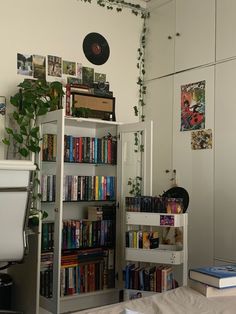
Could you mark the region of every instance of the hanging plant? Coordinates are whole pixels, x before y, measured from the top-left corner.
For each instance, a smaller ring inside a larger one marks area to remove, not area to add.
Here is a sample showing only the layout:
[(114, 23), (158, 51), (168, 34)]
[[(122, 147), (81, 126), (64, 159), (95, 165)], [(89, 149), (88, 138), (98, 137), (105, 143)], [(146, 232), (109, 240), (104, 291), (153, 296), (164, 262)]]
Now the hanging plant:
[(138, 176), (134, 177), (136, 178), (131, 178), (131, 176), (128, 180), (128, 183), (127, 183), (130, 188), (129, 194), (135, 196), (141, 196), (142, 188), (142, 184), (141, 186), (142, 181), (142, 177)]
[(143, 112), (143, 108), (146, 104), (145, 102), (146, 90), (146, 86), (144, 82), (145, 68), (145, 58), (146, 38), (146, 34), (147, 30), (146, 25), (146, 19), (150, 17), (150, 13), (146, 11), (146, 14), (144, 18), (140, 41), (140, 46), (138, 49), (138, 58), (137, 67), (139, 70), (139, 75), (137, 83), (139, 87), (139, 92), (138, 105), (137, 105), (133, 107), (135, 116), (139, 116), (139, 120), (141, 121), (145, 121), (145, 116)]
[[(41, 198), (41, 194), (39, 192), (40, 181), (39, 174), (39, 165), (36, 163), (37, 157), (41, 149), (40, 145), (42, 139), (40, 135), (38, 123), (38, 118), (50, 111), (62, 108), (62, 97), (64, 93), (61, 83), (56, 81), (49, 83), (44, 80), (32, 80), (26, 79), (18, 85), (19, 91), (13, 96), (10, 99), (11, 104), (16, 108), (12, 114), (11, 117), (16, 127), (6, 127), (6, 132), (8, 136), (1, 141), (8, 146), (8, 152), (10, 147), (14, 146), (14, 150), (18, 158), (29, 158), (31, 153), (33, 153), (36, 166), (36, 170), (33, 175), (33, 184), (34, 190), (32, 199), (32, 203), (30, 215), (33, 219), (37, 217), (39, 212), (38, 207), (38, 202)], [(47, 214), (43, 213), (43, 219)]]
[[(143, 18), (146, 14), (146, 9), (137, 4), (135, 4), (121, 0), (96, 0), (97, 4), (100, 6), (105, 8), (109, 10), (113, 10), (115, 8), (117, 12), (120, 12), (124, 9), (122, 8), (126, 8), (130, 9), (133, 14), (137, 16), (138, 15), (139, 15)], [(85, 3), (92, 3), (92, 0), (79, 0)]]
[(136, 153), (140, 152), (144, 152), (144, 146), (142, 142), (142, 137), (143, 131), (138, 131), (134, 133), (134, 152)]

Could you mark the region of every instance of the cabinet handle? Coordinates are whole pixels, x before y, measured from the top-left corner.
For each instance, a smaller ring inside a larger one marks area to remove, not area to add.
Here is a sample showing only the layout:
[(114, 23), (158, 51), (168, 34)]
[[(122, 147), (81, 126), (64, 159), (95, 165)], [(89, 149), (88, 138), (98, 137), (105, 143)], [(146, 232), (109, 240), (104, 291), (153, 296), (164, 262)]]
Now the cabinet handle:
[(168, 38), (169, 40), (172, 39), (172, 36), (169, 35)]
[(180, 35), (179, 31), (178, 33), (177, 31), (176, 36), (179, 37)]

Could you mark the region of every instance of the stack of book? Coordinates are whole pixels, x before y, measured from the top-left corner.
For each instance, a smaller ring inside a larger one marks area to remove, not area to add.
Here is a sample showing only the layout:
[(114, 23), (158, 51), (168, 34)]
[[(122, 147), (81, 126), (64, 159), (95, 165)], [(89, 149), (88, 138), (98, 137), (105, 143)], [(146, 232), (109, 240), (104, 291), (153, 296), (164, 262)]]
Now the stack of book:
[(200, 267), (201, 268), (190, 269), (189, 273), (190, 283), (190, 287), (195, 290), (207, 297), (230, 296), (236, 296), (236, 264), (227, 264), (229, 265)]

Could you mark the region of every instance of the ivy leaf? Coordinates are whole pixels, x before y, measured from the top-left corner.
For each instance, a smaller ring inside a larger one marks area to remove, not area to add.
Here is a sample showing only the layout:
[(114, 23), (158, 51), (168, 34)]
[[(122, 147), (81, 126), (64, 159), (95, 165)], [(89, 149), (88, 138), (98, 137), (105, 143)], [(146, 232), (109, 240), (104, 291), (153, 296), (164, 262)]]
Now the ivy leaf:
[(30, 130), (30, 135), (35, 138), (38, 138), (39, 127), (35, 127)]
[(10, 141), (8, 139), (4, 138), (3, 140), (2, 138), (2, 141), (4, 144), (9, 146), (10, 145)]
[(14, 134), (13, 133), (13, 137), (16, 141), (18, 143), (22, 144), (23, 142), (23, 136), (20, 134), (16, 134), (18, 133)]
[(25, 148), (21, 148), (20, 147), (19, 152), (23, 157), (27, 157), (29, 154), (29, 150)]
[(8, 134), (13, 135), (13, 130), (10, 128), (5, 128), (5, 129), (7, 133)]
[(42, 214), (42, 219), (44, 219), (48, 217), (48, 216), (47, 212), (43, 211)]

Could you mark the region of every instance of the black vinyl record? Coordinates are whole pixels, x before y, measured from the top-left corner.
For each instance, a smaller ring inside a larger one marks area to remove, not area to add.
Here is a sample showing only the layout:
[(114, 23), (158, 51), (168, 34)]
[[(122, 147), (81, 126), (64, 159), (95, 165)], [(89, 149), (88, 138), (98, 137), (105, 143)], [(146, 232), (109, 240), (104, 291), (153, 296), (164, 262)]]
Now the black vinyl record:
[(96, 65), (101, 65), (105, 63), (108, 59), (110, 54), (110, 49), (106, 39), (100, 34), (98, 33), (92, 32), (94, 33), (90, 33), (84, 38), (83, 45), (83, 50), (86, 57), (90, 62)]
[(176, 186), (171, 188), (165, 192), (163, 193), (162, 197), (173, 198), (181, 198), (183, 201), (183, 212), (186, 212), (189, 204), (189, 195), (187, 191), (184, 188)]

